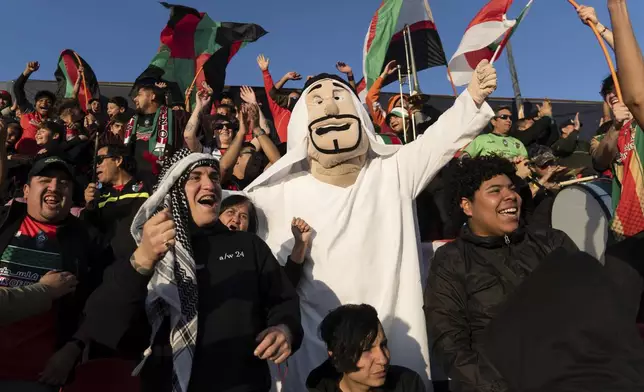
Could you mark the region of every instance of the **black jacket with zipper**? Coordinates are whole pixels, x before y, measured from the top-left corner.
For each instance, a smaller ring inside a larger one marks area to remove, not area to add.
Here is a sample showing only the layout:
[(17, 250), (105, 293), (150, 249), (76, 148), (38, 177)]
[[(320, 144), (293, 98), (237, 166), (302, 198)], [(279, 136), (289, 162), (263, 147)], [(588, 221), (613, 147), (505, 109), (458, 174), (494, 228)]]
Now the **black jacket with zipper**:
[(137, 247), (130, 233), (130, 227), (136, 213), (152, 192), (148, 188), (143, 182), (133, 178), (119, 191), (108, 185), (100, 190), (100, 195), (94, 206), (86, 207), (81, 214), (80, 218), (97, 228), (102, 234), (105, 240), (111, 242), (111, 246), (117, 258), (128, 258)]
[[(257, 392), (270, 390), (271, 380), (267, 363), (254, 356), (257, 335), (267, 327), (285, 324), (292, 335), (292, 353), (299, 348), (303, 335), (300, 319), (299, 299), (291, 283), (266, 244), (253, 233), (231, 231), (218, 221), (213, 227), (206, 229), (191, 229), (191, 243), (197, 266), (198, 298), (198, 332), (188, 392)], [(113, 349), (122, 348), (122, 339), (131, 328), (137, 327), (133, 321), (138, 314), (142, 314), (150, 278), (137, 273), (128, 260), (119, 260), (106, 271), (103, 285), (97, 289), (87, 303), (85, 321), (77, 336)], [(172, 354), (169, 343), (169, 322), (165, 321), (155, 336), (151, 355), (147, 360), (141, 374), (143, 391), (165, 392), (172, 390)]]
[[(426, 390), (421, 377), (415, 372), (405, 367), (392, 365), (388, 367), (385, 383), (383, 386), (371, 389), (375, 392), (425, 392)], [(306, 384), (308, 392), (342, 392), (339, 385), (343, 375), (335, 369), (330, 360), (328, 360), (310, 373), (307, 379)]]
[(438, 249), (433, 259), (426, 287), (424, 307), (431, 349), (437, 351), (438, 357), (442, 358), (448, 375), (455, 385), (452, 390), (456, 392), (487, 392), (506, 391), (507, 387), (503, 379), (482, 355), (480, 339), (486, 327), (498, 312), (499, 308), (522, 280), (529, 275), (550, 252), (561, 247), (570, 251), (577, 251), (577, 247), (565, 233), (554, 229), (538, 231), (518, 230), (510, 235), (502, 237), (477, 237), (465, 225), (458, 239)]
[[(74, 293), (65, 296), (59, 299), (59, 313), (57, 319), (57, 348), (61, 347), (71, 339), (79, 326), (83, 308), (88, 297), (100, 283), (104, 269), (113, 259), (111, 249), (105, 247), (98, 232), (70, 214), (67, 219), (60, 224), (56, 236), (59, 244), (64, 271), (73, 273), (77, 278), (79, 283)], [(7, 248), (27, 215), (27, 204), (14, 201), (10, 206), (0, 207), (0, 254)]]

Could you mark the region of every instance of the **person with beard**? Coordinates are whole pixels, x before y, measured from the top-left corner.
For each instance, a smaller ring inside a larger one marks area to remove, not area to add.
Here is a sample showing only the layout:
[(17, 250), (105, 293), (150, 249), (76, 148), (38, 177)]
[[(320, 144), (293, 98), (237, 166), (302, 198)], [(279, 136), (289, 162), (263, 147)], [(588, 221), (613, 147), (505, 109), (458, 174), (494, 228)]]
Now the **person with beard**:
[(22, 113), (20, 122), (23, 129), (23, 134), (21, 140), (15, 145), (19, 154), (35, 156), (39, 149), (35, 140), (35, 136), (38, 129), (38, 125), (43, 121), (51, 117), (54, 104), (56, 100), (55, 94), (49, 91), (38, 91), (35, 96), (33, 107), (28, 101), (25, 92), (25, 85), (27, 80), (34, 72), (38, 71), (40, 66), (38, 62), (29, 62), (26, 66), (23, 72), (14, 83), (14, 94), (16, 98), (16, 102)]
[(520, 228), (522, 201), (515, 187), (515, 166), (504, 158), (496, 156), (458, 159), (446, 169), (448, 196), (455, 219), (461, 222), (465, 222), (457, 239), (439, 248), (433, 256), (425, 290), (425, 313), (432, 351), (436, 353), (435, 358), (442, 358), (445, 371), (454, 384), (450, 390), (464, 392), (487, 391), (508, 391), (505, 381), (487, 361), (481, 350), (481, 338), (487, 325), (499, 311), (499, 307), (550, 252), (561, 247), (569, 251), (578, 251), (576, 244), (564, 233), (554, 229), (533, 230)]
[[(308, 300), (301, 302), (305, 335), (302, 347), (290, 364), (284, 390), (301, 391), (311, 370), (329, 356), (315, 331), (320, 320), (331, 310), (344, 303), (358, 302), (372, 304), (384, 320), (395, 319), (400, 323), (386, 322), (383, 327), (390, 340), (392, 351), (397, 353), (392, 362), (415, 370), (429, 387), (429, 357), (424, 316), (419, 310), (423, 304), (420, 277), (419, 244), (414, 200), (451, 157), (487, 125), (494, 113), (484, 100), (496, 89), (496, 70), (484, 60), (478, 66), (467, 89), (426, 133), (415, 141), (402, 146), (382, 144), (378, 142), (367, 112), (358, 97), (344, 79), (334, 75), (322, 74), (308, 80), (301, 97), (293, 111), (289, 125), (289, 151), (243, 191), (261, 212), (259, 233), (284, 265), (290, 251), (282, 246), (292, 237), (288, 225), (294, 216), (305, 216), (308, 224), (317, 230), (311, 245), (309, 268), (304, 268), (298, 291)], [(405, 324), (405, 331), (393, 332), (399, 324)]]
[(132, 233), (138, 246), (127, 262), (116, 262), (106, 276), (104, 283), (87, 303), (85, 322), (79, 334), (97, 343), (116, 349), (121, 338), (130, 326), (132, 316), (139, 313), (141, 303), (145, 301), (153, 334), (141, 368), (142, 390), (159, 392), (170, 391), (190, 392), (215, 391), (269, 391), (271, 382), (266, 360), (281, 364), (299, 347), (302, 333), (297, 295), (266, 244), (254, 234), (230, 230), (219, 221), (219, 210), (222, 194), (217, 160), (210, 155), (194, 153), (182, 148), (166, 162), (155, 191), (140, 209), (132, 224)]
[(328, 359), (321, 365), (312, 371), (307, 379), (306, 385), (308, 392), (364, 392), (368, 391), (391, 392), (426, 392), (421, 378), (416, 372), (400, 366), (390, 365), (391, 356), (386, 335), (376, 310), (371, 305), (363, 304), (361, 305), (343, 305), (330, 312), (320, 323), (320, 334), (328, 350)]
[(80, 217), (100, 230), (106, 241), (111, 241), (113, 249), (117, 252), (121, 249), (130, 249), (130, 253), (135, 247), (129, 231), (134, 216), (151, 192), (144, 183), (136, 178), (136, 163), (129, 153), (127, 147), (121, 144), (100, 146), (96, 156), (96, 176), (98, 184), (90, 183), (84, 191), (85, 207)]
[(527, 149), (521, 141), (509, 135), (512, 124), (512, 113), (510, 107), (499, 107), (495, 112), (495, 116), (490, 122), (493, 128), (492, 132), (480, 135), (473, 140), (464, 150), (463, 156), (468, 156), (474, 158), (481, 156), (496, 155), (500, 155), (510, 159), (520, 157), (527, 158), (528, 154)]
[[(291, 116), (291, 112), (296, 102), (299, 98), (299, 94), (295, 93), (289, 94), (287, 109), (277, 104), (271, 97), (270, 93), (273, 88), (279, 89), (281, 86), (277, 87), (274, 83), (271, 75), (269, 71), (269, 59), (260, 53), (257, 59), (258, 66), (262, 72), (264, 81), (264, 85), (270, 109), (280, 143), (286, 143), (288, 134), (288, 126)], [(301, 76), (294, 72), (290, 72), (285, 75), (282, 84), (283, 84), (288, 80), (300, 80)]]
[[(162, 161), (184, 145), (183, 132), (188, 120), (187, 112), (181, 111), (173, 111), (165, 103), (165, 91), (154, 84), (144, 84), (137, 87), (137, 94), (134, 100), (136, 106), (137, 114), (131, 118), (126, 127), (124, 142), (130, 148), (131, 154), (135, 158), (140, 178), (149, 185), (156, 183)], [(209, 108), (203, 108), (204, 112)]]
[(71, 215), (73, 184), (73, 169), (59, 157), (49, 157), (37, 160), (29, 172), (27, 182), (23, 188), (25, 203), (15, 202), (0, 209), (0, 286), (13, 287), (35, 284), (50, 271), (65, 271), (79, 280), (74, 292), (56, 300), (50, 310), (35, 316), (0, 327), (0, 390), (8, 392), (41, 391), (45, 392), (56, 391), (63, 385), (85, 346), (83, 342), (72, 338), (78, 327), (84, 302), (100, 281), (104, 267), (112, 260), (111, 250), (103, 246), (95, 230)]

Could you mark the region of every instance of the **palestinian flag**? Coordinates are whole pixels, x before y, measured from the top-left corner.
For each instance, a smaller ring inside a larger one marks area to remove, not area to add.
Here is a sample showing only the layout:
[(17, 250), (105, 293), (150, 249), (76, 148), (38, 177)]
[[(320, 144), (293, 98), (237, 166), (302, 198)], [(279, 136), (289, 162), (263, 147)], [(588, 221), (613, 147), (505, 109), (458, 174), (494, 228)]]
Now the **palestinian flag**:
[(507, 20), (506, 13), (512, 4), (512, 0), (492, 0), (484, 6), (470, 23), (455, 54), (450, 61), (449, 65), (454, 83), (457, 87), (470, 83), (472, 73), (480, 61), (486, 59), (491, 60), (500, 45), (499, 55), (514, 32), (529, 10), (534, 1), (530, 0), (519, 16), (517, 20)]
[[(389, 61), (396, 60), (406, 75), (407, 73), (407, 62), (405, 52), (405, 43), (403, 31), (407, 25), (410, 32), (411, 45), (413, 49), (413, 63), (417, 71), (433, 67), (447, 65), (446, 56), (429, 7), (424, 0), (384, 0), (371, 21), (365, 40), (363, 52), (363, 72), (365, 81), (364, 88), (358, 89), (358, 94), (369, 89)], [(391, 79), (385, 81), (385, 85), (397, 80), (397, 75), (393, 75)]]
[[(193, 94), (201, 85), (203, 81), (207, 81), (215, 91), (215, 98), (220, 94), (224, 84), (226, 67), (231, 58), (247, 43), (255, 41), (267, 33), (259, 25), (227, 22), (215, 22), (206, 13), (202, 13), (192, 8), (161, 2), (163, 6), (170, 9), (170, 18), (160, 37), (161, 43), (157, 54), (152, 60), (149, 66), (136, 80), (134, 86), (162, 81), (168, 84), (172, 105), (185, 102), (185, 93), (197, 75)], [(203, 67), (203, 71), (197, 74)]]
[(66, 49), (61, 53), (55, 73), (55, 77), (58, 85), (56, 95), (58, 99), (67, 98), (72, 98), (74, 86), (79, 76), (78, 70), (80, 65), (84, 68), (85, 82), (81, 83), (78, 95), (78, 100), (83, 110), (87, 112), (87, 104), (92, 98), (100, 99), (100, 91), (97, 79), (92, 69), (85, 60), (72, 50)]

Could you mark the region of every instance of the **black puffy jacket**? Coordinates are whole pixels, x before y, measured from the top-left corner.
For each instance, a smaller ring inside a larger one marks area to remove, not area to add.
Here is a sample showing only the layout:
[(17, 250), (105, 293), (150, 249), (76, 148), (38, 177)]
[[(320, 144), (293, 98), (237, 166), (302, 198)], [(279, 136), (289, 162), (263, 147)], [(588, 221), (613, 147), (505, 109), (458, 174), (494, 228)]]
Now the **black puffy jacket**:
[(477, 237), (465, 225), (458, 239), (438, 249), (432, 262), (425, 293), (425, 312), (432, 351), (436, 350), (437, 357), (442, 358), (448, 375), (454, 384), (452, 391), (473, 392), (507, 391), (507, 386), (503, 379), (480, 353), (482, 332), (498, 312), (499, 305), (503, 303), (522, 280), (531, 273), (548, 254), (559, 247), (575, 252), (578, 248), (565, 233), (552, 229), (539, 231), (519, 230), (506, 237)]

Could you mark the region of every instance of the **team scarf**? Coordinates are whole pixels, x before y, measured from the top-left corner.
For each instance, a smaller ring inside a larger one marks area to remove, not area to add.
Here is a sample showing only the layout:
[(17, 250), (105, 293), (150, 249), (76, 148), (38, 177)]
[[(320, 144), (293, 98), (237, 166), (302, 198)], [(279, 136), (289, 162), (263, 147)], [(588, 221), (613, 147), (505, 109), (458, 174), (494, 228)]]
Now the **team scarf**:
[(172, 392), (186, 392), (189, 384), (198, 331), (198, 289), (196, 275), (196, 265), (190, 239), (189, 226), (190, 212), (184, 188), (191, 171), (198, 167), (209, 166), (219, 171), (219, 162), (209, 154), (196, 154), (187, 149), (181, 149), (163, 163), (159, 182), (155, 185), (153, 193), (137, 212), (131, 227), (131, 233), (138, 246), (141, 241), (143, 233), (143, 225), (155, 214), (165, 207), (169, 210), (176, 227), (175, 246), (156, 264), (154, 273), (148, 285), (148, 294), (146, 300), (146, 311), (152, 330), (149, 348), (145, 350), (143, 360), (134, 371), (134, 375), (138, 374), (147, 359), (151, 354), (151, 346), (164, 319), (169, 317), (171, 330), (170, 335), (170, 343), (173, 355)]
[(644, 134), (641, 128), (632, 120), (624, 125), (620, 131), (617, 143), (619, 155), (614, 166), (613, 193), (612, 197), (614, 210), (614, 215), (611, 227), (618, 240), (633, 236), (644, 230), (644, 168), (641, 160), (644, 155)]
[[(173, 119), (172, 110), (168, 110), (167, 106), (163, 105), (157, 110), (153, 121), (154, 127), (149, 139), (149, 144), (148, 151), (160, 158), (164, 156), (167, 144), (172, 142), (172, 134), (169, 130), (169, 126)], [(129, 144), (131, 137), (136, 138), (136, 131), (138, 123), (139, 115), (136, 115), (131, 118), (126, 127), (124, 143)]]

